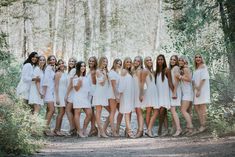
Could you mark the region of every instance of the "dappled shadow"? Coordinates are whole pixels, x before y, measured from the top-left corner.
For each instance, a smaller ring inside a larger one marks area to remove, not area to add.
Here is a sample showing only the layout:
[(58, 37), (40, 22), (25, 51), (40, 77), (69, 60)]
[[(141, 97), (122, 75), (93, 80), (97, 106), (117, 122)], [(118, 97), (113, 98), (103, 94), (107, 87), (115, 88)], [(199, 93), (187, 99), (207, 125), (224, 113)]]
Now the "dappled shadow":
[(201, 140), (195, 141), (191, 139), (179, 138), (153, 138), (155, 139), (145, 138), (136, 139), (116, 138), (118, 139), (112, 138), (104, 139), (93, 137), (94, 138), (82, 139), (78, 139), (73, 142), (69, 140), (65, 142), (64, 141), (58, 142), (53, 143), (41, 152), (35, 155), (35, 157), (45, 156), (101, 156), (136, 156), (172, 156), (176, 157), (187, 156), (193, 157), (204, 156), (218, 156), (223, 157), (227, 156), (231, 157), (235, 155), (235, 143), (234, 138), (225, 140), (219, 141), (208, 139)]

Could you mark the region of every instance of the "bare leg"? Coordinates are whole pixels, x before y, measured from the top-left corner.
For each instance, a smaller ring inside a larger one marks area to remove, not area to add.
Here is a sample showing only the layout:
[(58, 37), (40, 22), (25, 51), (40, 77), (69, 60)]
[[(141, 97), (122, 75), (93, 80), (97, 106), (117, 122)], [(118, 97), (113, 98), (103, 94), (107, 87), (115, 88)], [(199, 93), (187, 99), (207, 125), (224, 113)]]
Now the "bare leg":
[(125, 132), (126, 136), (127, 137), (133, 138), (134, 137), (132, 133), (130, 121), (131, 121), (131, 113), (125, 113), (125, 117), (126, 129), (126, 134)]
[(59, 107), (58, 110), (58, 114), (56, 118), (56, 119), (55, 133), (58, 135), (63, 135), (61, 134), (60, 133), (61, 127), (64, 114), (65, 114), (65, 107)]
[(164, 122), (165, 116), (165, 110), (167, 110), (163, 107), (161, 107), (159, 111), (159, 122), (158, 135), (161, 135), (162, 133), (162, 126)]
[(147, 107), (146, 110), (146, 126), (148, 127), (150, 122), (151, 116), (152, 107)]
[(85, 137), (83, 134), (83, 132), (81, 128), (80, 127), (80, 121), (81, 109), (80, 108), (76, 108), (75, 110), (74, 108), (74, 119), (77, 132), (77, 135), (80, 137)]
[(176, 111), (176, 107), (174, 106), (172, 106), (171, 109), (172, 116), (176, 127), (176, 133), (172, 136), (179, 136), (182, 131), (180, 124), (179, 118), (177, 112)]
[(95, 121), (96, 123), (95, 109), (96, 108), (92, 107), (92, 111), (91, 122), (91, 126), (89, 134), (89, 136), (96, 136), (98, 133), (97, 126), (96, 128)]
[(73, 104), (72, 103), (68, 103), (66, 106), (65, 110), (69, 121), (70, 126), (70, 130), (74, 130), (75, 128), (74, 115)]
[(55, 111), (54, 103), (52, 102), (48, 102), (47, 107), (46, 120), (47, 120), (46, 124), (49, 128), (51, 120), (53, 115)]
[(33, 114), (34, 114), (38, 115), (40, 111), (40, 105), (36, 104), (34, 104), (34, 109)]
[(180, 107), (181, 111), (181, 112), (184, 117), (186, 121), (186, 126), (188, 130), (189, 128), (188, 132), (189, 130), (191, 132), (193, 127), (192, 120), (190, 115), (188, 111), (188, 110), (190, 107), (190, 102), (188, 101), (182, 101), (181, 108)]
[(110, 104), (110, 113), (109, 120), (111, 127), (113, 137), (114, 136), (118, 136), (116, 132), (116, 130), (114, 124), (114, 118), (116, 111), (117, 107), (117, 103), (115, 99), (111, 99), (109, 100)]
[(157, 118), (159, 114), (159, 110), (157, 109), (153, 109), (153, 114), (151, 118), (149, 123), (147, 132), (147, 136), (152, 137), (153, 137), (152, 133), (152, 129), (156, 120), (156, 118)]
[(200, 126), (201, 124), (199, 131), (202, 132), (206, 129), (206, 120), (207, 116), (206, 111), (207, 109), (206, 104), (201, 104), (200, 106), (199, 104), (200, 112), (201, 121)]
[(86, 135), (86, 130), (89, 123), (91, 119), (92, 115), (92, 109), (88, 108), (85, 108), (84, 110), (86, 114), (86, 118), (84, 119), (83, 130), (83, 134)]
[(123, 118), (123, 114), (119, 113), (118, 114), (117, 119), (116, 130), (118, 136), (119, 134), (120, 126)]
[(96, 106), (96, 115), (95, 113), (96, 117), (96, 120), (99, 132), (100, 136), (103, 137), (107, 137), (107, 135), (105, 133), (101, 123), (101, 118), (102, 106), (100, 105), (98, 106)]
[(140, 108), (135, 108), (137, 116), (138, 125), (138, 129), (137, 132), (136, 137), (140, 137), (143, 136), (143, 130), (144, 124), (144, 120), (142, 112), (142, 109)]

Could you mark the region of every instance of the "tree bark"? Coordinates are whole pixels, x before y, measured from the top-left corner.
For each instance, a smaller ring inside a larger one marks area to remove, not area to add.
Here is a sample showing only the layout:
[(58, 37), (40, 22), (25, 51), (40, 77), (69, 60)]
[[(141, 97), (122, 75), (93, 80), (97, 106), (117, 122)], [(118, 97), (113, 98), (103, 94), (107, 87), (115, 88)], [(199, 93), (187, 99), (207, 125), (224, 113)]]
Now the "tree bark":
[(64, 8), (63, 23), (63, 27), (62, 42), (62, 59), (64, 59), (64, 55), (66, 54), (66, 50), (67, 44), (66, 45), (67, 38), (67, 34), (66, 36), (67, 32), (66, 30), (67, 28), (67, 23), (68, 9), (68, 0), (64, 0), (63, 2)]
[(100, 53), (98, 54), (103, 55), (106, 50), (105, 48), (106, 34), (106, 21), (107, 23), (106, 18), (106, 0), (100, 0), (100, 41), (99, 39), (100, 45)]
[(90, 13), (88, 4), (89, 2), (85, 0), (84, 2), (83, 0), (84, 15), (85, 29), (84, 33), (85, 31), (84, 37), (85, 35), (84, 40), (84, 60), (87, 61), (88, 59), (89, 52), (91, 49), (90, 50), (91, 42), (91, 24)]
[(57, 45), (58, 27), (59, 13), (59, 9), (60, 1), (58, 0), (56, 0), (55, 7), (55, 17), (54, 26), (53, 41), (53, 55), (56, 55)]

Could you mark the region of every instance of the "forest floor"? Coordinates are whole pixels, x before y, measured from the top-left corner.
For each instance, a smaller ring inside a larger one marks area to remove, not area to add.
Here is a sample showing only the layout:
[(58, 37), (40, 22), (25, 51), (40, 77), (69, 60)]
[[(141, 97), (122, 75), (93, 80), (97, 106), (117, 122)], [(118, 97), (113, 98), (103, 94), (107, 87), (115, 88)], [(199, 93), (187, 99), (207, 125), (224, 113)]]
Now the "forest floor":
[[(235, 157), (235, 136), (228, 136), (220, 138), (216, 138), (208, 133), (198, 134), (191, 137), (173, 137), (169, 136), (161, 137), (149, 138), (145, 136), (141, 138), (134, 139), (130, 139), (123, 137), (124, 132), (124, 128), (122, 125), (121, 130), (121, 137), (116, 138), (112, 137), (106, 138), (90, 137), (86, 138), (68, 137), (48, 137), (45, 139), (43, 148), (33, 155), (33, 157), (40, 157), (44, 156), (61, 157), (67, 156), (72, 157), (78, 157), (82, 156), (91, 157), (102, 157), (106, 156), (111, 157), (123, 156), (133, 157), (131, 156), (140, 157), (154, 156), (159, 157), (212, 157)], [(68, 127), (68, 122), (65, 120), (63, 127)], [(135, 130), (136, 123), (132, 123), (133, 130)], [(132, 121), (135, 121), (135, 116), (133, 116)], [(155, 133), (157, 128), (154, 128)]]

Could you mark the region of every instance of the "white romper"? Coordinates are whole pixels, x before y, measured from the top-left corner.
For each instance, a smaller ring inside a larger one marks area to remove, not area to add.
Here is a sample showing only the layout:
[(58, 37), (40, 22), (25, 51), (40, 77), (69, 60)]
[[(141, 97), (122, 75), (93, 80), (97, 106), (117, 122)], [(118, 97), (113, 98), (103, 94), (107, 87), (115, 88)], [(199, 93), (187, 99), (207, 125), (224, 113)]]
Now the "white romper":
[(79, 77), (75, 76), (75, 78), (73, 80), (73, 87), (76, 86), (79, 80), (82, 80), (82, 84), (79, 90), (77, 92), (74, 88), (73, 101), (73, 108), (91, 108), (91, 103), (89, 97), (89, 93), (91, 90), (91, 89), (88, 78), (86, 77)]
[[(76, 73), (76, 69), (74, 67), (73, 70), (72, 68), (68, 74), (68, 86), (69, 86), (71, 78), (73, 78)], [(72, 89), (68, 95), (68, 102), (71, 103), (73, 102), (73, 100), (74, 88), (73, 91)]]
[(56, 107), (65, 107), (66, 105), (65, 101), (65, 97), (67, 89), (68, 83), (68, 76), (67, 76), (68, 74), (64, 72), (65, 73), (62, 73), (61, 77), (60, 77), (58, 89), (58, 93), (59, 99), (58, 97), (59, 103), (60, 104), (56, 104)]
[[(118, 88), (119, 84), (120, 76), (117, 72), (112, 69), (108, 74), (109, 78), (109, 99), (114, 99), (119, 98)], [(115, 80), (116, 82), (116, 89), (113, 89), (112, 82), (110, 81)]]
[(87, 78), (89, 82), (89, 84), (91, 88), (89, 94), (89, 99), (91, 103), (92, 101), (92, 100), (96, 86), (97, 85), (93, 84), (91, 76), (91, 73), (89, 72), (86, 77), (87, 77)]
[(159, 107), (163, 107), (169, 109), (170, 109), (170, 90), (168, 82), (168, 79), (165, 74), (164, 79), (164, 81), (162, 81), (162, 76), (161, 72), (158, 76), (157, 74), (156, 82), (158, 97), (158, 101)]
[(135, 108), (143, 108), (144, 106), (143, 102), (141, 102), (139, 98), (140, 94), (140, 82), (137, 76), (135, 75), (133, 76), (134, 86), (134, 104)]
[(203, 67), (205, 68), (196, 69), (194, 72), (193, 76), (193, 80), (196, 86), (199, 86), (201, 80), (205, 80), (205, 81), (201, 89), (201, 92), (199, 97), (196, 97), (196, 91), (194, 91), (194, 104), (196, 105), (209, 103), (211, 102), (210, 99), (210, 88), (209, 79), (209, 75), (207, 67)]
[(44, 100), (46, 103), (49, 102), (55, 102), (54, 88), (55, 84), (54, 80), (55, 76), (55, 73), (51, 65), (48, 65), (45, 70), (45, 72), (43, 82), (43, 86), (47, 86), (47, 88), (46, 93), (44, 93), (45, 95)]
[(132, 76), (128, 73), (124, 76), (121, 76), (120, 79), (118, 90), (120, 94), (120, 105), (119, 112), (123, 114), (127, 113), (131, 113), (134, 109), (134, 85), (133, 81), (134, 81)]
[(41, 92), (42, 94), (42, 86), (44, 74), (43, 70), (41, 69), (37, 66), (34, 69), (32, 78), (34, 78), (39, 77), (40, 79), (40, 93), (38, 91), (36, 84), (36, 82), (35, 81), (31, 81), (31, 84), (29, 96), (29, 104), (33, 104), (42, 105), (44, 104), (43, 99), (42, 99), (40, 94)]
[(148, 76), (146, 78), (146, 82), (147, 88), (144, 93), (144, 98), (143, 103), (145, 106), (146, 107), (153, 107), (154, 109), (158, 109), (160, 108), (158, 104), (158, 94), (157, 89), (155, 83), (155, 78), (153, 74), (148, 74)]
[[(180, 86), (180, 81), (178, 84), (176, 93), (177, 99), (173, 99), (172, 96), (172, 92), (170, 89), (170, 96), (171, 102), (171, 106), (181, 106), (181, 100), (182, 94), (181, 94), (182, 92)], [(174, 66), (173, 69), (171, 69), (172, 82), (174, 86), (176, 80), (174, 79), (176, 79), (175, 76), (177, 73), (178, 71), (179, 73), (179, 68), (178, 66)]]
[(190, 82), (182, 80), (180, 83), (182, 91), (182, 101), (193, 101), (193, 93), (192, 82)]
[[(98, 77), (96, 77), (96, 82), (97, 80), (95, 91), (93, 96), (93, 100), (92, 105), (95, 106), (100, 106), (98, 105), (104, 106), (108, 106), (109, 102), (108, 104), (108, 99), (109, 83), (105, 75), (99, 70), (98, 70), (100, 74), (100, 76)], [(104, 85), (101, 85), (100, 82), (103, 82), (105, 79)]]
[(25, 63), (27, 64), (24, 64), (22, 69), (21, 78), (16, 90), (16, 92), (17, 96), (18, 96), (26, 100), (30, 99), (29, 98), (29, 92), (32, 80), (33, 70), (34, 69), (32, 65), (29, 63)]

